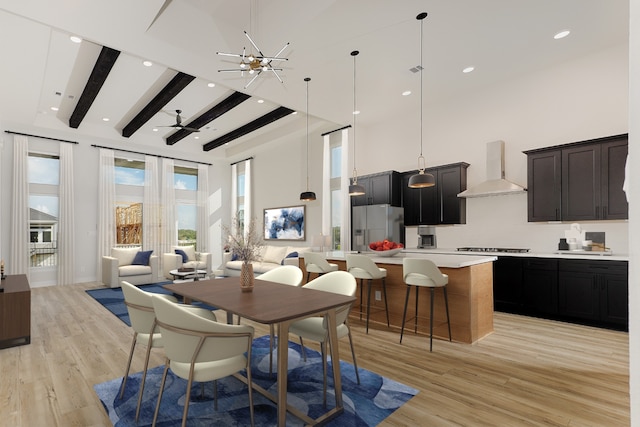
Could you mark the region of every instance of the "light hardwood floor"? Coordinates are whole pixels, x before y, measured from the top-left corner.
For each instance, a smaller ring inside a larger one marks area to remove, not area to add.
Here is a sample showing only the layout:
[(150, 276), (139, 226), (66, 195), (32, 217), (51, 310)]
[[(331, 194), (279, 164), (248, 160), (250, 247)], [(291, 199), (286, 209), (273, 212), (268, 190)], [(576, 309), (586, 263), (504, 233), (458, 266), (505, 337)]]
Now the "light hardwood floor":
[[(500, 313), (495, 313), (495, 333), (473, 345), (434, 340), (434, 353), (428, 353), (428, 338), (405, 332), (402, 346), (398, 344), (399, 334), (374, 325), (367, 336), (361, 323), (352, 324), (359, 366), (421, 390), (419, 394), (384, 421), (385, 426), (629, 426), (628, 361), (628, 334), (624, 333)], [(32, 290), (32, 341), (30, 345), (0, 350), (0, 426), (111, 426), (92, 385), (121, 376), (125, 367), (132, 333), (128, 327), (86, 294), (85, 289), (103, 287), (99, 282), (62, 287), (37, 288)], [(133, 370), (141, 370), (144, 354), (140, 350), (134, 359)], [(153, 350), (152, 367), (162, 363), (162, 350)], [(349, 361), (348, 339), (341, 342), (341, 354)], [(257, 336), (268, 333), (268, 328), (255, 324)]]

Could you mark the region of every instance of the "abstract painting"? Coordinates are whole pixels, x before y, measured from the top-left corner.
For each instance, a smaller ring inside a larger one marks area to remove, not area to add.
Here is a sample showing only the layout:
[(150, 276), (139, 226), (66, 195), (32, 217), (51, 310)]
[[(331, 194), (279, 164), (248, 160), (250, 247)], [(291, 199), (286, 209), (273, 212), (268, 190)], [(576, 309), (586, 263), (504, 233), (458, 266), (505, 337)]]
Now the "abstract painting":
[(305, 205), (296, 206), (277, 208), (264, 209), (264, 240), (305, 240)]

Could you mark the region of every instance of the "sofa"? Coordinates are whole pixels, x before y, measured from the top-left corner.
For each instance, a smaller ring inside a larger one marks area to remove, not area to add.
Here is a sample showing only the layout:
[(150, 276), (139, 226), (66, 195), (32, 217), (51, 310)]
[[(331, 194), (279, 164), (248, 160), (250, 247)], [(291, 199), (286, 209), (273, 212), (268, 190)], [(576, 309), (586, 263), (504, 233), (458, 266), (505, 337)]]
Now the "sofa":
[[(163, 254), (163, 276), (172, 281), (173, 277), (170, 273), (171, 270), (182, 268), (193, 268), (201, 270), (205, 270), (208, 276), (212, 271), (212, 254), (204, 252), (197, 252), (194, 246), (175, 246), (171, 248), (171, 252)], [(181, 251), (179, 253), (175, 251)]]
[(157, 282), (159, 270), (159, 257), (151, 254), (154, 251), (142, 251), (142, 247), (130, 247), (126, 248), (112, 248), (110, 256), (102, 256), (102, 283), (111, 288), (121, 287), (120, 283), (123, 279), (134, 285), (139, 285)]
[[(310, 251), (312, 249), (308, 247), (278, 246), (271, 245), (266, 245), (261, 248), (261, 253), (260, 260), (252, 262), (253, 270), (256, 277), (266, 272), (283, 265), (293, 265), (298, 266), (298, 254)], [(235, 259), (231, 252), (225, 252), (223, 255), (223, 260), (221, 268), (226, 276), (240, 276), (241, 267), (243, 262), (242, 260)]]

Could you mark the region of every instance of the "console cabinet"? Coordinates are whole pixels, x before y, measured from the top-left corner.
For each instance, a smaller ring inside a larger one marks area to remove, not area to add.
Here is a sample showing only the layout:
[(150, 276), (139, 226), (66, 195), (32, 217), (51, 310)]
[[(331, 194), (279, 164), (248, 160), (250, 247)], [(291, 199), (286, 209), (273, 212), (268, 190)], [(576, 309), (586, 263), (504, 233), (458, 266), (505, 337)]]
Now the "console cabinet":
[(401, 176), (399, 172), (395, 171), (387, 171), (358, 177), (358, 184), (362, 185), (365, 189), (365, 195), (351, 197), (351, 206), (358, 206), (380, 204), (388, 204), (392, 206), (400, 207), (402, 200), (400, 185), (401, 185)]
[(1, 283), (3, 290), (0, 294), (0, 348), (6, 348), (30, 343), (30, 336), (31, 302), (30, 287), (26, 275), (8, 275)]
[(628, 219), (628, 204), (622, 187), (624, 182), (624, 170), (628, 149), (628, 134), (609, 137), (541, 149), (525, 151), (528, 157), (528, 218), (529, 222), (544, 221), (572, 221)]
[(457, 194), (467, 189), (467, 169), (469, 164), (461, 162), (428, 169), (424, 171), (433, 175), (435, 180), (435, 186), (426, 188), (418, 189), (407, 187), (410, 177), (419, 172), (415, 170), (402, 173), (402, 204), (404, 208), (405, 226), (452, 224), (466, 224), (466, 198), (457, 198)]

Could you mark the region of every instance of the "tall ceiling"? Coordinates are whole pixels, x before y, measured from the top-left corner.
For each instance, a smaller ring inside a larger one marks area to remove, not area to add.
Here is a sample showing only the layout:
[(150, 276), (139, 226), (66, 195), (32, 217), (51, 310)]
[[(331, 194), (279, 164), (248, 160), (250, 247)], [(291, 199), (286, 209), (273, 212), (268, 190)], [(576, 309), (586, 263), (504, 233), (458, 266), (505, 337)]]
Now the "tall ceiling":
[[(81, 0), (0, 0), (0, 122), (7, 127), (35, 128), (53, 135), (85, 135), (131, 147), (146, 146), (225, 157), (233, 147), (275, 140), (281, 135), (305, 132), (304, 114), (290, 115), (290, 111), (306, 112), (305, 77), (309, 77), (309, 112), (313, 117), (314, 129), (348, 125), (353, 122), (354, 68), (353, 49), (361, 52), (356, 58), (356, 90), (359, 127), (384, 121), (419, 109), (420, 74), (410, 70), (420, 64), (420, 24), (415, 15), (424, 11), (429, 14), (423, 23), (424, 104), (432, 104), (628, 41), (628, 0), (323, 0), (311, 1), (289, 0), (112, 0), (100, 2)], [(289, 60), (278, 62), (282, 84), (272, 72), (264, 72), (247, 88), (251, 77), (217, 71), (236, 67), (236, 59), (215, 52), (240, 53), (253, 50), (243, 31), (247, 31), (265, 56), (275, 55), (288, 43), (281, 55)], [(196, 123), (199, 133), (180, 132), (165, 126), (175, 123), (175, 110), (182, 110), (183, 124)], [(561, 40), (553, 40), (553, 35), (567, 28), (572, 34)], [(69, 41), (71, 34), (82, 38), (81, 44)], [(466, 66), (476, 67), (472, 73), (461, 73)], [(143, 59), (153, 62), (151, 67), (142, 66)], [(414, 92), (410, 97), (400, 95), (407, 90)], [(269, 115), (279, 118), (270, 123)], [(243, 133), (249, 123), (251, 132)]]

